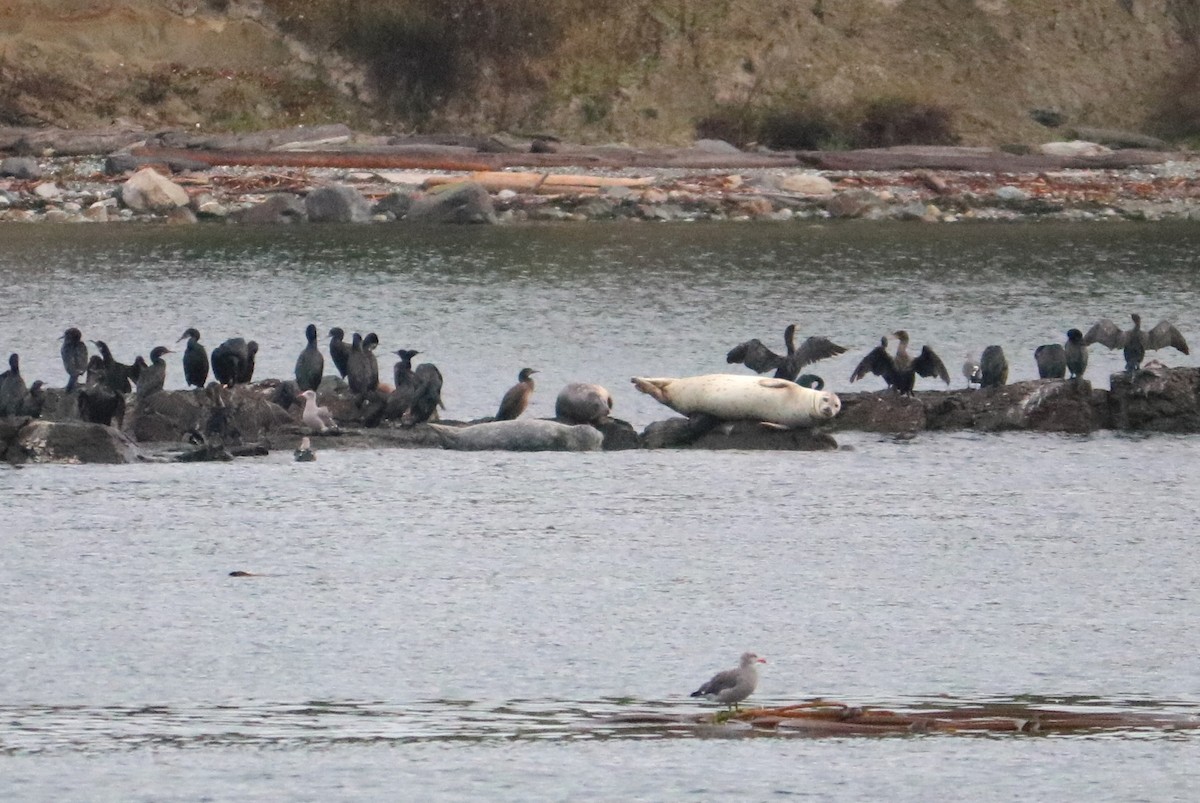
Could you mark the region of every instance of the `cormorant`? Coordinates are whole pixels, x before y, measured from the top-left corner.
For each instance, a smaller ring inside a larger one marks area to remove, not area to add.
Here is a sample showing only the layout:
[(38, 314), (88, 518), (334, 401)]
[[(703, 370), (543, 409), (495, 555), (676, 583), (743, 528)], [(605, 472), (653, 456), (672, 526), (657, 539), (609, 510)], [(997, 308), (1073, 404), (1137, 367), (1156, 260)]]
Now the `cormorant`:
[(1100, 343), (1111, 349), (1123, 347), (1126, 371), (1132, 372), (1140, 368), (1147, 350), (1155, 350), (1168, 346), (1172, 347), (1185, 354), (1189, 354), (1187, 343), (1177, 328), (1168, 321), (1162, 320), (1148, 332), (1142, 330), (1140, 315), (1134, 312), (1131, 316), (1133, 323), (1133, 329), (1123, 332), (1110, 320), (1102, 319), (1092, 326), (1083, 339), (1083, 344)]
[(35, 380), (28, 390), (24, 398), (20, 414), (34, 418), (39, 418), (46, 402), (44, 387), (45, 383), (41, 380)]
[(1083, 334), (1080, 330), (1073, 328), (1067, 331), (1067, 342), (1064, 348), (1067, 367), (1073, 379), (1081, 378), (1085, 372), (1088, 364), (1088, 347), (1084, 341)]
[(442, 407), (441, 394), (443, 379), (441, 373), (433, 363), (422, 363), (414, 371), (415, 385), (413, 399), (406, 414), (408, 424), (424, 423), (434, 418), (438, 407)]
[(177, 342), (187, 339), (187, 344), (182, 359), (186, 385), (190, 387), (203, 388), (208, 380), (209, 368), (209, 360), (206, 348), (200, 344), (200, 334), (196, 328), (188, 328)]
[(361, 395), (373, 390), (378, 386), (378, 371), (376, 362), (374, 370), (374, 381), (372, 381), (372, 363), (374, 359), (373, 353), (364, 349), (362, 336), (358, 333), (354, 333), (347, 363), (346, 378), (352, 393)]
[(141, 370), (136, 380), (139, 398), (144, 398), (155, 392), (162, 390), (165, 382), (167, 365), (162, 356), (173, 352), (165, 346), (157, 346), (150, 352), (150, 364)]
[(1035, 349), (1034, 356), (1038, 368), (1039, 378), (1044, 379), (1050, 378), (1061, 379), (1065, 377), (1067, 369), (1066, 354), (1063, 344), (1043, 344)]
[(244, 359), (243, 358), (238, 376), (238, 384), (247, 384), (252, 381), (253, 375), (255, 369), (256, 355), (259, 349), (259, 345), (256, 341), (252, 340), (247, 343)]
[(18, 353), (12, 353), (8, 360), (9, 369), (0, 374), (0, 416), (10, 416), (21, 415), (28, 389), (20, 373), (19, 364), (19, 357)]
[(67, 328), (60, 338), (63, 342), (60, 351), (62, 361), (69, 378), (66, 387), (67, 392), (74, 390), (80, 379), (86, 371), (89, 356), (87, 346), (83, 341), (81, 331), (76, 327)]
[(376, 390), (379, 384), (379, 369), (378, 360), (374, 352), (379, 343), (379, 339), (375, 332), (370, 332), (363, 339), (362, 345), (364, 357), (364, 362), (367, 367), (368, 386), (369, 390)]
[(324, 359), (317, 344), (318, 331), (315, 325), (310, 323), (306, 329), (307, 344), (298, 357), (295, 367), (295, 379), (301, 390), (311, 390), (316, 391), (322, 381), (324, 368)]
[(415, 350), (409, 350), (401, 349), (393, 352), (401, 358), (395, 363), (393, 371), (394, 385), (394, 389), (397, 391), (403, 387), (415, 385), (415, 376), (411, 364), (412, 358), (416, 356), (419, 352)]
[[(102, 381), (115, 392), (123, 394), (128, 393), (132, 390), (131, 377), (131, 367), (115, 360), (108, 346), (104, 341), (94, 340), (90, 341), (97, 347), (103, 362), (102, 375)], [(89, 371), (92, 366), (89, 360)]]
[[(226, 340), (212, 351), (211, 360), (214, 378), (221, 384), (230, 387), (236, 384), (248, 382), (253, 373), (253, 358), (250, 346), (243, 338), (238, 337)], [(252, 341), (253, 351), (257, 352), (257, 344)]]
[(756, 338), (742, 343), (730, 350), (726, 355), (727, 363), (740, 363), (759, 373), (775, 369), (774, 376), (794, 382), (804, 366), (822, 359), (844, 353), (846, 349), (821, 336), (810, 336), (797, 348), (795, 344), (795, 324), (789, 324), (783, 334), (787, 355), (778, 355)]
[(932, 349), (925, 345), (916, 359), (912, 359), (907, 352), (909, 336), (905, 330), (899, 330), (893, 333), (898, 340), (896, 355), (892, 355), (887, 352), (887, 337), (881, 338), (881, 344), (866, 355), (853, 372), (850, 378), (851, 383), (870, 373), (881, 376), (889, 386), (903, 395), (912, 395), (916, 375), (941, 378), (948, 386), (950, 377), (943, 363)]
[(1007, 383), (1008, 364), (1001, 345), (990, 345), (984, 349), (981, 356), (980, 363), (981, 378), (980, 383), (981, 388), (999, 387)]
[(329, 330), (330, 341), (329, 350), (331, 358), (340, 377), (344, 379), (347, 375), (350, 350), (350, 345), (344, 342), (344, 331), (338, 327), (334, 327)]
[(495, 416), (495, 421), (514, 420), (524, 412), (528, 405), (535, 386), (532, 374), (539, 372), (534, 369), (526, 367), (519, 372), (518, 382), (505, 393)]
[(801, 374), (795, 381), (798, 385), (814, 390), (819, 391), (824, 390), (825, 384), (824, 379), (816, 374)]
[(93, 355), (89, 362), (89, 374), (86, 384), (80, 388), (76, 400), (77, 408), (81, 419), (86, 422), (112, 426), (115, 418), (117, 429), (122, 428), (126, 407), (125, 396), (110, 386), (106, 379), (101, 357)]

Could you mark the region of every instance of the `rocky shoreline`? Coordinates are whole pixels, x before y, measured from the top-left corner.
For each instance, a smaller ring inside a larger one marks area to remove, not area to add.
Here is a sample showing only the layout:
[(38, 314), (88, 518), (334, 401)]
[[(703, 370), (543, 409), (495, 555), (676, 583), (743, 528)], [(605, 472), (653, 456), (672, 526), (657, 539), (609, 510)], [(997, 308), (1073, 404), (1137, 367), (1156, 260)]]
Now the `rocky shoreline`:
[(1006, 221), (1200, 220), (1200, 159), (1189, 153), (1147, 149), (1148, 144), (1115, 132), (1095, 132), (1098, 142), (1061, 142), (1013, 152), (985, 148), (911, 147), (842, 152), (745, 152), (719, 141), (701, 141), (684, 150), (573, 146), (547, 138), (479, 137), (368, 137), (335, 125), (236, 135), (111, 130), (87, 132), (0, 127), (0, 213), (0, 221), (14, 222), (321, 223), (514, 223), (526, 221), (694, 221), (759, 220), (780, 222), (849, 219), (937, 222)]
[[(1110, 390), (1097, 389), (1085, 380), (1043, 380), (1020, 382), (985, 390), (919, 391), (909, 398), (890, 391), (841, 394), (842, 411), (833, 421), (816, 429), (786, 430), (753, 422), (674, 417), (651, 423), (640, 434), (627, 422), (606, 417), (592, 425), (603, 435), (602, 450), (675, 448), (801, 451), (838, 450), (835, 433), (853, 431), (885, 433), (906, 437), (925, 431), (1027, 432), (1085, 434), (1103, 430), (1130, 432), (1200, 433), (1200, 369), (1151, 366), (1132, 373), (1112, 374)], [(45, 389), (41, 417), (0, 417), (0, 458), (9, 463), (116, 463), (224, 460), (298, 448), (301, 437), (310, 437), (316, 450), (335, 448), (451, 448), (434, 425), (365, 427), (360, 405), (344, 384), (327, 376), (319, 394), (319, 402), (333, 413), (340, 427), (327, 433), (313, 433), (299, 422), (303, 403), (297, 400), (294, 383), (266, 380), (215, 394), (206, 390), (156, 391), (143, 399), (131, 394), (127, 417), (116, 427), (81, 422), (74, 394), (61, 389)], [(481, 422), (440, 422), (454, 428)], [(519, 442), (503, 448), (528, 452)]]

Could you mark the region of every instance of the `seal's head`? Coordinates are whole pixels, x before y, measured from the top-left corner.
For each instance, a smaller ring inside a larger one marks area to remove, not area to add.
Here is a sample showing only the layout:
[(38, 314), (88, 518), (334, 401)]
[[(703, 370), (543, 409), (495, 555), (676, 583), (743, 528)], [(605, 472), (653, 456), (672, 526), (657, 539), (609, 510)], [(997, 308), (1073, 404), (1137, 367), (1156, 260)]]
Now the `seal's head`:
[(820, 398), (817, 403), (817, 416), (820, 418), (831, 419), (839, 413), (841, 408), (841, 403), (840, 399), (835, 393), (829, 392), (820, 392)]

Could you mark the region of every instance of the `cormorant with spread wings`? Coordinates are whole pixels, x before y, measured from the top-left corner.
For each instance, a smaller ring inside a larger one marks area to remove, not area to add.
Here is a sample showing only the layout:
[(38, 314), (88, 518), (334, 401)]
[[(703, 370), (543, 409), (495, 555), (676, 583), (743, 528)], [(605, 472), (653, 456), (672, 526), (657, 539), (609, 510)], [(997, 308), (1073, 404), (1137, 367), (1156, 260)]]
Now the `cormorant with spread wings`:
[(1155, 350), (1168, 346), (1172, 347), (1185, 354), (1189, 354), (1188, 345), (1179, 330), (1167, 320), (1162, 320), (1149, 331), (1142, 330), (1140, 315), (1134, 312), (1131, 316), (1133, 328), (1127, 331), (1122, 331), (1110, 320), (1102, 319), (1092, 326), (1084, 337), (1083, 344), (1100, 343), (1111, 349), (1123, 348), (1127, 371), (1132, 372), (1140, 368), (1147, 350)]
[(844, 353), (846, 349), (821, 336), (810, 336), (797, 348), (795, 344), (796, 325), (790, 324), (785, 328), (784, 337), (787, 355), (778, 355), (756, 338), (737, 345), (727, 353), (726, 358), (729, 364), (740, 363), (758, 373), (775, 370), (774, 377), (796, 382), (803, 367), (819, 360)]
[(910, 335), (902, 329), (893, 333), (898, 341), (896, 354), (892, 355), (887, 350), (887, 337), (881, 338), (880, 344), (865, 356), (850, 376), (851, 383), (871, 373), (882, 377), (889, 386), (903, 395), (912, 395), (916, 376), (933, 377), (941, 378), (948, 386), (950, 381), (948, 372), (942, 361), (928, 345), (923, 346), (919, 355), (914, 359), (910, 357), (907, 350)]

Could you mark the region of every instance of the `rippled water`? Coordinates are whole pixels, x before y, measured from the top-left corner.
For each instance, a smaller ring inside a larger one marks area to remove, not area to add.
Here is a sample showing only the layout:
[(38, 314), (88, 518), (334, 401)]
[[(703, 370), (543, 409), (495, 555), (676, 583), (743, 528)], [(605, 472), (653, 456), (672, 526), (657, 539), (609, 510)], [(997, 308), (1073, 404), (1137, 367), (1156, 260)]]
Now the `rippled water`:
[[(685, 695), (747, 648), (768, 657), (755, 701), (781, 704), (817, 696), (897, 707), (923, 700), (1054, 700), (1118, 711), (1200, 709), (1194, 629), (1200, 556), (1192, 491), (1200, 480), (1194, 437), (927, 434), (911, 441), (845, 433), (839, 453), (468, 454), (433, 451), (327, 451), (309, 465), (279, 454), (227, 464), (0, 468), (1, 562), (0, 789), (10, 799), (709, 799), (713, 798), (1191, 800), (1200, 780), (1194, 734), (1153, 730), (1062, 736), (809, 738), (718, 729), (614, 727), (613, 717), (632, 710), (685, 718), (708, 709)], [(385, 348), (418, 347), (446, 373), (449, 417), (487, 415), (522, 364), (542, 368), (533, 414), (550, 415), (557, 386), (574, 379), (600, 380), (616, 393), (618, 413), (642, 426), (666, 411), (626, 388), (630, 374), (680, 375), (722, 369), (725, 348), (750, 335), (770, 339), (790, 320), (852, 348), (819, 369), (839, 391), (855, 360), (886, 330), (902, 324), (956, 365), (964, 349), (1004, 343), (1017, 379), (1033, 375), (1032, 347), (1101, 316), (1171, 317), (1189, 337), (1197, 333), (1196, 228), (1179, 226), (977, 227), (590, 226), (413, 232), (400, 229), (66, 228), (4, 227), (0, 271), (10, 302), (0, 306), (0, 348), (20, 349), (26, 378), (60, 378), (55, 337), (73, 323), (129, 359), (197, 324), (210, 346), (235, 333), (260, 340), (260, 375), (288, 373), (308, 322), (378, 331)], [(1122, 365), (1119, 355), (1093, 353), (1093, 380)]]

